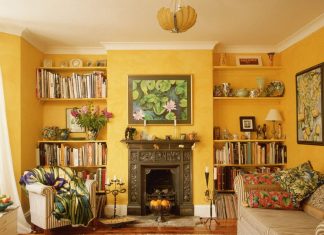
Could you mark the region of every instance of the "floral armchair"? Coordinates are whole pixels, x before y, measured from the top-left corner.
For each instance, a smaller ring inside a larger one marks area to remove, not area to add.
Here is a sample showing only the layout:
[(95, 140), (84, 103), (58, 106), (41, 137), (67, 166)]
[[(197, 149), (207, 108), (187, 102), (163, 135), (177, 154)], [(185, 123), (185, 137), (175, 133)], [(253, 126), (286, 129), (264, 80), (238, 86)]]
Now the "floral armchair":
[(67, 225), (78, 226), (86, 226), (95, 218), (96, 210), (96, 182), (93, 180), (86, 180), (85, 184), (81, 179), (77, 177), (72, 169), (67, 167), (50, 167), (46, 168), (40, 167), (30, 171), (26, 171), (19, 182), (28, 194), (30, 207), (31, 223), (45, 230), (45, 234), (50, 234), (50, 229)]

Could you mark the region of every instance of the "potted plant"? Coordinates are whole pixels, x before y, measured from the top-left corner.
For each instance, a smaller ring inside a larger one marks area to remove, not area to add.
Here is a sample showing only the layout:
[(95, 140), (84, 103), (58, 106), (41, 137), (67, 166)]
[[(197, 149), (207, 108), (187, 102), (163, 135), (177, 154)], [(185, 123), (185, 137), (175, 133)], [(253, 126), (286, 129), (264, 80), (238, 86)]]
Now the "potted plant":
[(112, 117), (112, 113), (108, 112), (106, 108), (100, 111), (100, 107), (96, 105), (96, 106), (91, 103), (80, 108), (73, 108), (71, 112), (72, 116), (75, 117), (76, 123), (77, 124), (86, 129), (87, 137), (87, 138), (91, 140), (95, 140), (101, 128), (103, 128), (111, 117)]

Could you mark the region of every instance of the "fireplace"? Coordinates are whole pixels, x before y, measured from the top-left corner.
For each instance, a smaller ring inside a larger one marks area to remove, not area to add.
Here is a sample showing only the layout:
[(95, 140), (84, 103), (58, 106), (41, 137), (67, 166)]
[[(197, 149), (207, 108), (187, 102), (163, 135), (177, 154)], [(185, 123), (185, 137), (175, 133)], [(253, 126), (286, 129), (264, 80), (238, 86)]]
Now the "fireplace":
[(124, 140), (128, 145), (129, 172), (128, 187), (128, 200), (127, 213), (130, 215), (145, 215), (149, 213), (148, 207), (150, 200), (154, 199), (163, 198), (168, 199), (172, 205), (171, 213), (177, 215), (194, 215), (192, 196), (192, 145), (198, 141), (190, 140), (174, 140), (166, 141), (162, 140), (156, 141), (132, 140)]
[(142, 186), (143, 184), (141, 208), (144, 210), (144, 214), (150, 214), (149, 208), (149, 204), (151, 200), (164, 199), (169, 200), (172, 206), (171, 211), (172, 214), (179, 214), (179, 203), (178, 199), (179, 191), (179, 166), (162, 166), (158, 167), (154, 166), (144, 166), (144, 174), (141, 178), (143, 181)]

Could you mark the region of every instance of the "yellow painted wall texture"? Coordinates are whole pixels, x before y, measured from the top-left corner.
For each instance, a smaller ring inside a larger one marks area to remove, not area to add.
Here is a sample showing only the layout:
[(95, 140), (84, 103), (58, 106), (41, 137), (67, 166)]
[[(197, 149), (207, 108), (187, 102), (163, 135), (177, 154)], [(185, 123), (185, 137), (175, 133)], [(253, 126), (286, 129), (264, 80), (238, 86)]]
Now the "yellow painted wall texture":
[(21, 194), (21, 188), (18, 183), (20, 177), (24, 170), (35, 167), (35, 141), (37, 140), (40, 129), (41, 117), (41, 110), (37, 103), (39, 103), (35, 96), (35, 69), (39, 64), (42, 53), (33, 47), (23, 39), (17, 36), (0, 33), (0, 64), (3, 74), (5, 100), (10, 142), (15, 175), (18, 191), (22, 200), (23, 208), (26, 209), (26, 200), (25, 196)]
[[(126, 180), (127, 186), (128, 172), (128, 153), (126, 144), (119, 143), (124, 137), (124, 131), (127, 126), (128, 114), (127, 87), (128, 75), (191, 74), (193, 75), (193, 125), (179, 127), (179, 133), (188, 133), (192, 131), (197, 132), (200, 141), (195, 147), (193, 159), (193, 198), (194, 204), (201, 204), (205, 203), (204, 196), (205, 185), (204, 180), (204, 170), (206, 165), (212, 168), (212, 127), (213, 123), (212, 116), (212, 51), (111, 51), (107, 53), (109, 67), (108, 72), (108, 107), (114, 113), (114, 117), (110, 122), (108, 128), (108, 174), (111, 178), (114, 174)], [(163, 139), (165, 135), (174, 133), (173, 126), (152, 126), (147, 127), (147, 132)], [(118, 204), (127, 204), (127, 195), (121, 195), (118, 199)], [(139, 132), (142, 130), (143, 126), (135, 126)]]
[(282, 78), (285, 78), (286, 86), (287, 87), (285, 97), (283, 104), (285, 109), (285, 117), (284, 130), (287, 135), (288, 159), (288, 167), (293, 167), (305, 161), (310, 160), (314, 168), (324, 173), (324, 146), (301, 145), (297, 144), (296, 105), (296, 95), (295, 74), (305, 69), (320, 63), (324, 61), (324, 27), (316, 32), (299, 42), (285, 50), (281, 54), (282, 60), (282, 64), (285, 68), (282, 73)]
[[(35, 78), (36, 68), (39, 67), (43, 57), (43, 54), (37, 49), (23, 39), (21, 39), (21, 116), (22, 114), (21, 121), (21, 172), (19, 176), (26, 170), (34, 168), (36, 166), (36, 162), (35, 153), (36, 143), (39, 138), (42, 127), (42, 106), (40, 102), (36, 97), (35, 92), (35, 87), (36, 83)], [(21, 197), (22, 201), (23, 209), (28, 209), (28, 200), (23, 193)]]

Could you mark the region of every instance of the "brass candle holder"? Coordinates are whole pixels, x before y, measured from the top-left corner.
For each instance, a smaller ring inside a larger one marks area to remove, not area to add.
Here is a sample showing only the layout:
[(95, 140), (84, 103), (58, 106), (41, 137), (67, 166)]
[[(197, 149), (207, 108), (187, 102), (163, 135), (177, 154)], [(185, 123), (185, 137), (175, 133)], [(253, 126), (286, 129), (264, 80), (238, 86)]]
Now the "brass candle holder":
[(214, 222), (218, 225), (220, 224), (218, 220), (217, 221), (217, 217), (213, 217), (212, 214), (212, 208), (213, 202), (215, 205), (215, 213), (216, 211), (216, 203), (215, 203), (217, 199), (217, 192), (218, 191), (214, 190), (215, 191), (209, 190), (208, 186), (209, 178), (209, 172), (206, 171), (205, 174), (206, 186), (205, 197), (210, 203), (210, 217), (206, 219), (202, 218), (200, 218), (201, 223), (206, 224), (209, 222), (209, 228), (210, 230), (212, 221), (216, 221)]
[[(105, 190), (106, 194), (110, 194), (111, 193), (114, 197), (114, 211), (113, 218), (116, 218), (116, 209), (117, 195), (120, 193), (125, 193), (126, 191), (126, 189), (121, 187), (125, 186), (124, 185), (123, 181), (122, 183), (121, 180), (122, 179), (118, 179), (114, 177), (115, 178), (110, 181), (108, 179), (108, 181), (105, 185)], [(112, 189), (109, 188), (112, 186)]]

